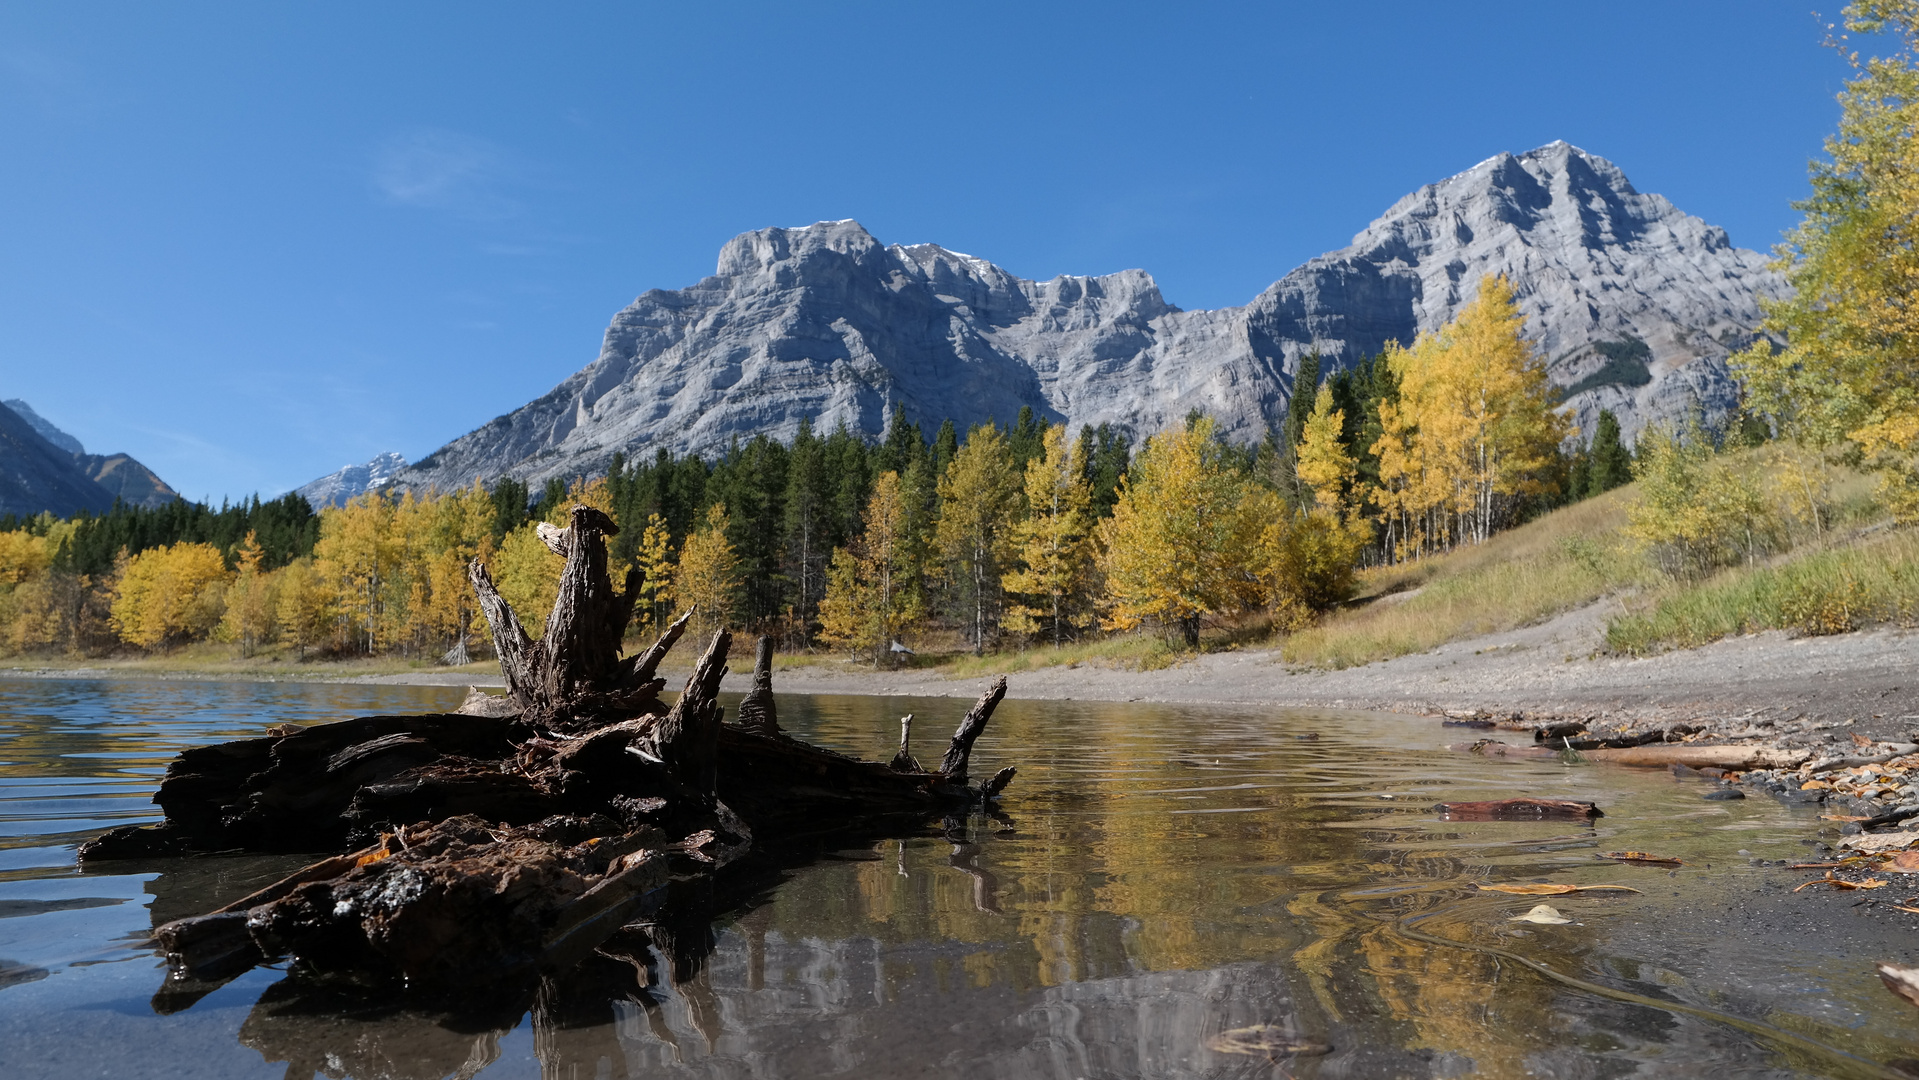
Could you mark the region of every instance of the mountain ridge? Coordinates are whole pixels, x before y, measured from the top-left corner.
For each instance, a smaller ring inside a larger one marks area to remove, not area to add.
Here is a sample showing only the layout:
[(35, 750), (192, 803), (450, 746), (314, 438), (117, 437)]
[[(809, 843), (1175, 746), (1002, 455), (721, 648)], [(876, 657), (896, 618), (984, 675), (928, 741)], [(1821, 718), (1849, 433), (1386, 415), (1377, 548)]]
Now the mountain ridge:
[(1785, 288), (1759, 253), (1734, 247), (1724, 231), (1634, 188), (1617, 165), (1561, 141), (1521, 154), (1502, 153), (1402, 197), (1340, 249), (1306, 261), (1240, 307), (1187, 311), (1168, 303), (1143, 269), (1030, 282), (983, 259), (931, 244), (883, 245), (853, 219), (743, 233), (721, 247), (714, 274), (680, 290), (647, 290), (611, 320), (598, 358), (545, 395), (447, 444), (393, 477), (400, 486), (449, 488), (509, 474), (530, 482), (602, 471), (614, 453), (721, 453), (733, 440), (759, 433), (790, 440), (802, 419), (880, 436), (895, 405), (918, 423), (1010, 421), (1024, 405), (1053, 421), (1114, 425), (1141, 438), (1200, 408), (1216, 416), (1226, 437), (1253, 442), (1283, 415), (1299, 359), (1315, 350), (1332, 370), (1442, 325), (1471, 299), (1484, 273), (1506, 273), (1555, 384), (1581, 387), (1567, 407), (1587, 431), (1602, 408), (1613, 409), (1630, 435), (1649, 421), (1679, 419), (1693, 408), (1722, 416), (1737, 400), (1724, 357), (1757, 333), (1760, 300)]

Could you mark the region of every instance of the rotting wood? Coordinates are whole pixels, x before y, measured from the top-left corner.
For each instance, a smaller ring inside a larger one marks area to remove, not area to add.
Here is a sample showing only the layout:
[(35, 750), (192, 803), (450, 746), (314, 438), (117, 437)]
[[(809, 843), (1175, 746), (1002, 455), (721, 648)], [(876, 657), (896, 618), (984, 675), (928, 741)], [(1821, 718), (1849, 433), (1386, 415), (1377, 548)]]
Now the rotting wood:
[(498, 646), (509, 699), (473, 703), (488, 713), (359, 718), (186, 751), (171, 764), (156, 799), (167, 813), (163, 824), (115, 829), (83, 847), (83, 859), (222, 851), (341, 851), (217, 912), (165, 924), (155, 931), (179, 979), (225, 979), (262, 959), (291, 955), (299, 969), (348, 982), (456, 991), (578, 959), (627, 922), (664, 882), (709, 874), (766, 840), (878, 826), (913, 829), (988, 804), (1013, 777), (1009, 767), (979, 786), (966, 782), (971, 753), (1006, 690), (1002, 677), (966, 712), (937, 771), (855, 759), (806, 744), (781, 733), (773, 710), (771, 641), (758, 643), (754, 687), (737, 725), (724, 724), (718, 696), (732, 640), (725, 629), (714, 634), (670, 709), (659, 701), (654, 671), (687, 625), (683, 615), (644, 653), (622, 660), (619, 645), (639, 581), (616, 595), (607, 578), (605, 542), (614, 525), (599, 511), (576, 505), (568, 527), (542, 536), (565, 560), (558, 602), (541, 641), (533, 642), (476, 559), (471, 575)]
[(759, 735), (774, 736), (779, 734), (776, 709), (773, 698), (771, 682), (773, 643), (771, 637), (761, 636), (757, 643), (752, 687), (737, 708), (738, 722), (742, 728)]

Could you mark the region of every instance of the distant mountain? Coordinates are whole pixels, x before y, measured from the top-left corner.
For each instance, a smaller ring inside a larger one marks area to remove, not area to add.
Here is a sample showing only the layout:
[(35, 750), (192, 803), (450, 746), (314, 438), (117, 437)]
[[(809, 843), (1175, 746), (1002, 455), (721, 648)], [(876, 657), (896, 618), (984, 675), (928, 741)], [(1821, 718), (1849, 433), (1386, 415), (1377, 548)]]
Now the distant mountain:
[(88, 454), (79, 440), (42, 417), (23, 399), (8, 399), (3, 404), (26, 422), (49, 443), (71, 454), (82, 472), (101, 486), (113, 497), (117, 497), (129, 505), (154, 508), (166, 505), (181, 496), (154, 473), (129, 455), (123, 453), (106, 455)]
[(114, 497), (76, 465), (73, 454), (47, 440), (26, 419), (9, 407), (0, 406), (0, 515), (32, 516), (46, 511), (65, 518), (83, 510), (100, 513), (110, 509)]
[(75, 456), (76, 462), (87, 475), (111, 494), (131, 506), (157, 508), (169, 504), (182, 497), (149, 469), (127, 454), (96, 455), (83, 453)]
[(6, 399), (3, 404), (27, 422), (44, 438), (55, 446), (72, 454), (81, 455), (86, 452), (81, 442), (42, 417), (23, 399)]
[(397, 452), (387, 452), (377, 456), (366, 464), (345, 466), (339, 470), (295, 489), (297, 494), (303, 496), (316, 511), (329, 506), (340, 506), (370, 490), (380, 489), (391, 483), (396, 473), (407, 466), (405, 458)]
[(1111, 423), (1140, 438), (1203, 408), (1235, 441), (1256, 441), (1284, 414), (1299, 358), (1316, 349), (1335, 370), (1450, 321), (1488, 272), (1509, 275), (1532, 336), (1580, 426), (1590, 434), (1600, 408), (1612, 408), (1630, 437), (1651, 420), (1680, 418), (1697, 405), (1710, 417), (1722, 415), (1736, 399), (1724, 358), (1755, 338), (1762, 299), (1785, 288), (1760, 253), (1733, 247), (1724, 231), (1636, 189), (1617, 166), (1562, 141), (1517, 156), (1505, 153), (1404, 197), (1342, 249), (1308, 261), (1240, 308), (1186, 312), (1168, 304), (1144, 271), (1030, 282), (976, 257), (928, 244), (887, 247), (852, 220), (744, 233), (724, 246), (714, 275), (680, 291), (648, 291), (613, 319), (598, 359), (537, 400), (448, 444), (394, 476), (397, 483), (448, 488), (509, 474), (531, 482), (602, 471), (613, 454), (714, 453), (757, 432), (789, 440), (803, 419), (877, 436), (897, 404), (917, 423), (1011, 421), (1022, 405), (1069, 425)]

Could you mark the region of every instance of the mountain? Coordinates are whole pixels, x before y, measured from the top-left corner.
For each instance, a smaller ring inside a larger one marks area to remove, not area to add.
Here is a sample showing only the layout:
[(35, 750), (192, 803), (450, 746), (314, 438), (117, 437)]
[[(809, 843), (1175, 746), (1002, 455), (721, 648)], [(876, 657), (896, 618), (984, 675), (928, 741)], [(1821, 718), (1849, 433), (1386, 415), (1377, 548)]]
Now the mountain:
[(85, 455), (85, 448), (78, 439), (59, 428), (41, 416), (23, 399), (6, 399), (3, 404), (23, 419), (41, 436), (56, 447), (75, 455)]
[(74, 454), (48, 441), (29, 422), (11, 408), (0, 406), (0, 515), (32, 516), (46, 511), (64, 517), (86, 510), (97, 513), (109, 510), (114, 497), (86, 475), (74, 461)]
[(370, 490), (382, 488), (391, 483), (395, 475), (407, 465), (405, 458), (397, 452), (386, 452), (361, 465), (348, 465), (335, 472), (295, 489), (296, 493), (304, 497), (316, 511), (329, 506), (340, 506)]
[(85, 475), (106, 490), (110, 497), (117, 497), (129, 505), (156, 509), (181, 497), (153, 472), (126, 453), (101, 455), (87, 453), (80, 441), (41, 416), (23, 399), (8, 399), (3, 404), (24, 420), (47, 442), (72, 455), (75, 463)]
[(615, 451), (713, 454), (757, 432), (789, 440), (802, 420), (878, 435), (897, 404), (920, 425), (1012, 420), (1022, 405), (1069, 425), (1111, 423), (1141, 438), (1203, 408), (1235, 441), (1257, 441), (1284, 412), (1298, 360), (1315, 349), (1335, 369), (1444, 324), (1472, 297), (1484, 273), (1508, 274), (1534, 340), (1581, 427), (1590, 434), (1600, 408), (1612, 408), (1630, 437), (1649, 421), (1679, 418), (1696, 406), (1717, 417), (1735, 402), (1724, 357), (1755, 337), (1761, 299), (1785, 288), (1759, 253), (1733, 247), (1724, 231), (1634, 188), (1618, 166), (1560, 141), (1521, 155), (1504, 153), (1402, 198), (1342, 249), (1307, 261), (1240, 308), (1186, 312), (1168, 303), (1144, 271), (1029, 282), (981, 259), (932, 245), (884, 246), (853, 220), (747, 232), (723, 246), (715, 274), (683, 290), (650, 290), (613, 318), (598, 359), (542, 397), (444, 446), (394, 477), (396, 483), (447, 488), (510, 474), (532, 482), (601, 471)]

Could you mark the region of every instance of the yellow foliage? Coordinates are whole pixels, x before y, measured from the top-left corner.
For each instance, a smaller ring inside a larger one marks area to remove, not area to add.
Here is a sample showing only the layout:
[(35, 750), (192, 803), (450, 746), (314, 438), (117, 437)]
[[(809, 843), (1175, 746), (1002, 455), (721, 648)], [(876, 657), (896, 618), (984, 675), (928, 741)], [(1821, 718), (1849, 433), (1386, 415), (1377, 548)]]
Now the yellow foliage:
[(15, 587), (45, 571), (52, 562), (53, 548), (47, 539), (24, 529), (0, 533), (0, 587)]
[(906, 635), (921, 614), (916, 594), (904, 587), (906, 563), (904, 542), (905, 510), (898, 473), (889, 470), (878, 477), (865, 508), (866, 529), (852, 549), (836, 549), (829, 569), (827, 589), (820, 606), (821, 640), (856, 653), (868, 653), (878, 665), (891, 657), (890, 646), (898, 637)]
[(941, 515), (935, 528), (935, 543), (948, 565), (949, 579), (971, 611), (971, 635), (976, 653), (981, 652), (997, 628), (998, 596), (1002, 566), (1011, 553), (1011, 526), (1020, 508), (1021, 490), (1009, 447), (998, 428), (989, 424), (975, 427), (937, 481)]
[(716, 503), (709, 511), (703, 527), (685, 539), (672, 580), (673, 597), (682, 607), (697, 609), (692, 628), (702, 643), (714, 632), (727, 625), (734, 616), (740, 584), (739, 559), (726, 535), (729, 521), (725, 506)]
[(1313, 409), (1304, 426), (1295, 473), (1312, 493), (1315, 507), (1335, 513), (1342, 508), (1344, 493), (1356, 474), (1356, 465), (1341, 441), (1345, 418), (1344, 412), (1334, 407), (1330, 383), (1322, 383), (1317, 392)]
[(1221, 465), (1210, 418), (1151, 437), (1122, 482), (1114, 514), (1101, 527), (1106, 583), (1107, 629), (1132, 629), (1148, 621), (1179, 629), (1189, 645), (1196, 645), (1202, 618), (1247, 605), (1247, 584), (1267, 515), (1276, 513), (1276, 501), (1248, 497), (1248, 484)]
[(637, 567), (643, 576), (639, 587), (640, 594), (635, 607), (642, 627), (657, 633), (665, 629), (674, 599), (672, 587), (673, 562), (670, 551), (670, 533), (666, 523), (658, 513), (650, 513), (642, 533), (637, 552)]
[(218, 625), (222, 617), (228, 572), (219, 550), (208, 544), (184, 542), (143, 551), (131, 558), (117, 588), (111, 608), (111, 625), (124, 641), (147, 649), (162, 646), (188, 637), (204, 635)]
[(1385, 356), (1399, 384), (1399, 400), (1382, 402), (1379, 413), (1383, 434), (1373, 448), (1380, 460), (1380, 483), (1370, 498), (1386, 515), (1390, 543), (1399, 557), (1417, 557), (1465, 542), (1482, 543), (1497, 526), (1512, 497), (1547, 493), (1546, 468), (1569, 429), (1567, 418), (1552, 409), (1545, 369), (1522, 336), (1523, 322), (1503, 275), (1483, 278), (1478, 297), (1438, 334), (1422, 334), (1410, 350), (1390, 345)]
[(557, 599), (559, 578), (564, 562), (537, 537), (535, 523), (530, 522), (506, 535), (488, 567), (501, 595), (513, 608), (532, 638), (543, 638), (546, 621)]
[(1092, 495), (1086, 479), (1090, 449), (1083, 441), (1068, 444), (1064, 425), (1053, 425), (1044, 431), (1042, 455), (1027, 464), (1024, 480), (1027, 514), (1013, 526), (1012, 542), (1019, 567), (1002, 575), (1001, 587), (1015, 598), (1002, 622), (1007, 629), (1026, 635), (1048, 632), (1056, 646), (1072, 631), (1087, 627), (1094, 621), (1086, 603), (1094, 561)]

